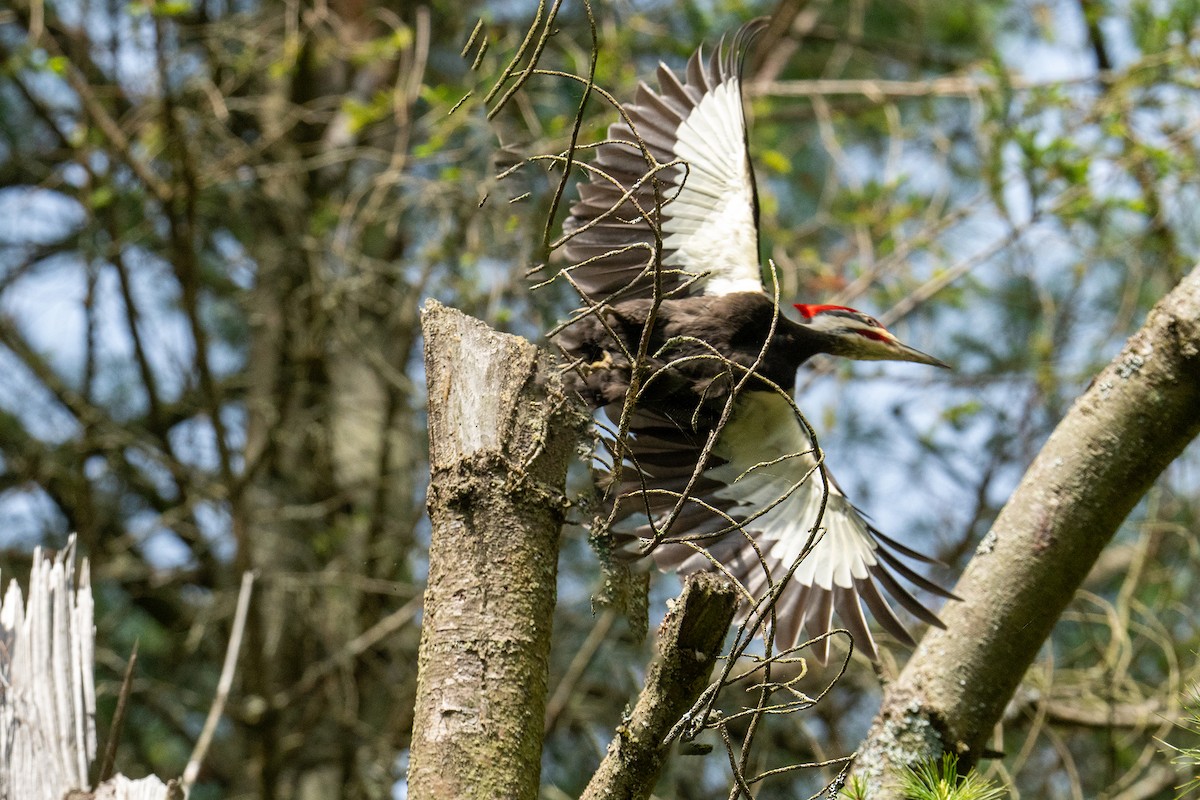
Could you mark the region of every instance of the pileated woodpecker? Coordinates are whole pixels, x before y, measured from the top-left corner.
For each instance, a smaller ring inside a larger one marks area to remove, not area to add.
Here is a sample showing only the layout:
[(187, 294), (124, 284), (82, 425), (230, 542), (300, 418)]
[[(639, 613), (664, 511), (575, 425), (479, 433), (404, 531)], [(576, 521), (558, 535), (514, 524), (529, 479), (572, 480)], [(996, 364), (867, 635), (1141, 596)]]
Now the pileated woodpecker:
[[(632, 382), (639, 386), (625, 447), (613, 449), (626, 463), (614, 497), (618, 536), (651, 552), (660, 569), (689, 573), (722, 565), (757, 602), (739, 607), (743, 619), (774, 595), (777, 648), (788, 649), (800, 642), (803, 628), (815, 639), (831, 631), (833, 610), (869, 657), (879, 657), (862, 609), (864, 602), (884, 628), (907, 644), (914, 641), (879, 589), (919, 618), (938, 626), (941, 622), (897, 581), (896, 576), (944, 597), (953, 595), (913, 571), (899, 556), (930, 561), (872, 528), (832, 480), (823, 481), (813, 442), (790, 403), (798, 366), (818, 352), (866, 360), (900, 360), (945, 367), (940, 361), (903, 344), (874, 319), (856, 310), (836, 305), (796, 305), (799, 322), (784, 316), (764, 289), (759, 258), (758, 205), (742, 103), (740, 72), (747, 44), (762, 27), (761, 21), (747, 25), (706, 59), (701, 48), (690, 58), (684, 80), (660, 64), (658, 92), (643, 83), (624, 120), (611, 126), (564, 225), (569, 274), (590, 308), (560, 333), (557, 344), (576, 361), (581, 395), (617, 420)], [(828, 659), (828, 635), (814, 647), (819, 661)], [(634, 382), (635, 364), (646, 367)], [(654, 321), (643, 343), (648, 318)]]

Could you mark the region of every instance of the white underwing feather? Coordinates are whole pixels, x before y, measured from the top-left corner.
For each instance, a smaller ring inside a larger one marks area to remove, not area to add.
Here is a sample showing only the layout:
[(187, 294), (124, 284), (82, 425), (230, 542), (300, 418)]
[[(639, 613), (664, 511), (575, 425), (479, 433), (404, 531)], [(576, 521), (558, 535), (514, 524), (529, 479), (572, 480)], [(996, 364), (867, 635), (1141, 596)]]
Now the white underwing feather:
[[(698, 49), (681, 75), (660, 64), (657, 91), (640, 83), (635, 103), (625, 106), (628, 119), (610, 125), (607, 142), (597, 147), (596, 167), (604, 174), (591, 174), (564, 224), (566, 257), (577, 264), (589, 261), (571, 272), (576, 285), (589, 299), (600, 301), (619, 291), (622, 298), (650, 296), (654, 282), (648, 274), (629, 284), (630, 267), (650, 261), (642, 251), (597, 250), (609, 244), (600, 230), (586, 226), (600, 216), (624, 222), (626, 243), (655, 244), (653, 221), (659, 219), (663, 266), (677, 271), (663, 282), (665, 292), (682, 288), (686, 294), (721, 294), (764, 291), (759, 258), (757, 209), (753, 172), (749, 159), (739, 71), (744, 48), (761, 25), (752, 22), (738, 33), (729, 47), (721, 46), (711, 59)], [(661, 190), (656, 198), (655, 181), (647, 178), (654, 165), (638, 147), (620, 142), (637, 142), (639, 136), (657, 165), (684, 162), (656, 172)], [(625, 192), (633, 190), (633, 200), (621, 200)]]

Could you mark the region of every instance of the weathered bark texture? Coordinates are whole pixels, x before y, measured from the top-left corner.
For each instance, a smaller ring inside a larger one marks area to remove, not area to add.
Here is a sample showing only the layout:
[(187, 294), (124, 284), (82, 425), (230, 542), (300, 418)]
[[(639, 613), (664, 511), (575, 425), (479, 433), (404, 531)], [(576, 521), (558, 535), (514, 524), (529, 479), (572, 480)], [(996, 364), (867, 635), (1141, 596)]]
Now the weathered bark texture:
[(183, 796), (175, 780), (166, 785), (154, 775), (132, 781), (119, 774), (89, 793), (88, 773), (97, 749), (94, 668), (95, 642), (94, 604), (87, 559), (76, 572), (75, 537), (71, 536), (67, 548), (52, 557), (34, 548), (27, 601), (15, 580), (11, 582), (0, 603), (0, 753), (0, 800), (61, 800), (65, 798), (101, 798), (105, 800), (179, 800)]
[(430, 300), (422, 311), (429, 407), (431, 485), (428, 502), (432, 528), (408, 788), (413, 800), (487, 798), (537, 798), (552, 618), (555, 601), (558, 538), (566, 506), (564, 488), (566, 470), (588, 417), (567, 397), (552, 359), (525, 340), (493, 331), (480, 322)]
[(581, 800), (621, 800), (650, 797), (670, 749), (663, 744), (668, 733), (695, 702), (708, 684), (738, 602), (737, 590), (723, 577), (710, 573), (699, 573), (688, 578), (683, 592), (662, 624), (659, 639), (660, 657), (650, 668), (644, 688), (628, 722), (619, 728)]
[(880, 800), (901, 797), (894, 784), (904, 767), (948, 751), (961, 753), (967, 765), (976, 761), (996, 722), (1051, 629), (1119, 525), (1158, 476), (1200, 431), (1200, 271), (1198, 267), (1155, 307), (1147, 321), (1077, 401), (1048, 440), (980, 546), (955, 590), (964, 601), (949, 603), (941, 614), (947, 630), (931, 629), (888, 692), (856, 765)]

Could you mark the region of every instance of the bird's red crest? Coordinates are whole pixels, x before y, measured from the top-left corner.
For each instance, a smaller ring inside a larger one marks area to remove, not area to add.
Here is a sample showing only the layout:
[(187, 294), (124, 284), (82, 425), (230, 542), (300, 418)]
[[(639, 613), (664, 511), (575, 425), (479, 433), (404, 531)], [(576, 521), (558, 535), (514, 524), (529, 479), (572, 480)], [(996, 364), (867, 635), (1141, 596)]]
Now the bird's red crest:
[(805, 319), (811, 319), (816, 315), (823, 312), (833, 310), (838, 310), (856, 313), (855, 309), (838, 305), (822, 305), (794, 304), (794, 306)]

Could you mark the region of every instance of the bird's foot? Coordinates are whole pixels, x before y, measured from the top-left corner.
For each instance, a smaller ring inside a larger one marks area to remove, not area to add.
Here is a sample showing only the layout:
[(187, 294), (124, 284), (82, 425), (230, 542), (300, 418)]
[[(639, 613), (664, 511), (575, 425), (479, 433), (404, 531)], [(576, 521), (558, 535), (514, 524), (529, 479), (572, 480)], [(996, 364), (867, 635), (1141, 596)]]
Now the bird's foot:
[(587, 367), (590, 369), (609, 369), (613, 367), (614, 363), (611, 351), (605, 350), (601, 358), (588, 364)]

